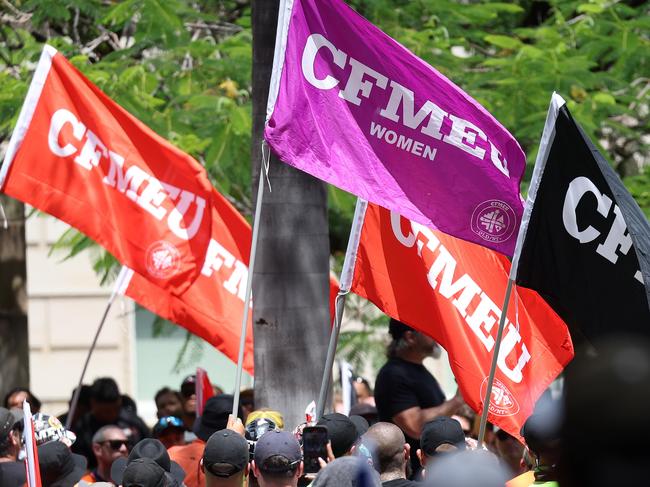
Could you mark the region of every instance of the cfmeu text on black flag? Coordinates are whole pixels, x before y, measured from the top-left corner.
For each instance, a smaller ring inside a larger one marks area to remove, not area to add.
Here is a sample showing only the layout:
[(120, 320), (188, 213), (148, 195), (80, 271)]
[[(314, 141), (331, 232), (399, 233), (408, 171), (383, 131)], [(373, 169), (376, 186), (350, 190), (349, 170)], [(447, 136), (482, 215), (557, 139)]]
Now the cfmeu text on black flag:
[(587, 341), (592, 343), (612, 334), (642, 334), (650, 337), (650, 226), (645, 216), (616, 174), (573, 118), (561, 97), (554, 93), (546, 121), (515, 253), (511, 275), (518, 285), (533, 289), (540, 293), (569, 326), (575, 345)]

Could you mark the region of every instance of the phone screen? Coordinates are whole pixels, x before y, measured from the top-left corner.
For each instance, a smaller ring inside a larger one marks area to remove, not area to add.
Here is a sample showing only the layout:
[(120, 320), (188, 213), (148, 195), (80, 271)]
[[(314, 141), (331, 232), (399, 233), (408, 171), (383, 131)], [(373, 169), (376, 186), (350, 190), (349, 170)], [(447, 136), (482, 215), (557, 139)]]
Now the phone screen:
[(328, 434), (327, 429), (323, 426), (312, 426), (310, 427), (305, 427), (302, 434), (303, 444), (303, 452), (305, 473), (315, 473), (320, 470), (319, 457), (325, 460), (327, 459), (327, 452)]

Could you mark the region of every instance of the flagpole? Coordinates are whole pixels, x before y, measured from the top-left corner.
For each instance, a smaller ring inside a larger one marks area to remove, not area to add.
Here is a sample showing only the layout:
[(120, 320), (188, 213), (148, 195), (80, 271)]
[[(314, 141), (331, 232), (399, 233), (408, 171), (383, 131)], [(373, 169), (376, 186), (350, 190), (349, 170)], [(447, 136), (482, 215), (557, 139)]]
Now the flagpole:
[(241, 384), (244, 354), (250, 305), (250, 301), (252, 292), (252, 284), (254, 267), (258, 244), (259, 226), (262, 202), (264, 191), (264, 180), (265, 164), (263, 159), (260, 164), (260, 171), (258, 184), (257, 197), (254, 216), (253, 229), (250, 255), (248, 276), (244, 301), (244, 312), (242, 320), (239, 349), (237, 367), (234, 390), (233, 407), (232, 413), (233, 417), (237, 417), (239, 402)]
[(327, 355), (324, 369), (316, 412), (316, 419), (319, 420), (324, 413), (326, 403), (331, 383), (333, 363), (338, 342), (346, 297), (350, 290), (363, 223), (368, 202), (358, 197), (356, 204), (354, 216), (340, 280), (340, 289), (335, 302), (335, 318), (330, 337)]
[(503, 331), (505, 324), (512, 289), (515, 283), (521, 250), (526, 234), (536, 196), (541, 180), (550, 148), (551, 140), (554, 135), (554, 126), (558, 111), (565, 102), (555, 91), (552, 96), (543, 131), (532, 177), (514, 251), (508, 282), (500, 319), (492, 362), (488, 380), (487, 388), (483, 404), (483, 409), (479, 428), (478, 445), (482, 445), (484, 438), (491, 396)]
[(96, 346), (100, 334), (116, 296), (119, 294), (125, 278), (130, 274), (130, 270), (125, 266), (123, 266), (120, 271), (111, 294), (108, 301), (88, 353), (86, 359), (77, 387), (75, 390), (68, 414), (66, 420), (66, 429), (70, 429), (73, 425), (71, 423), (77, 408), (82, 385), (90, 360)]
[(478, 446), (480, 447), (483, 443), (492, 391), (494, 378), (496, 371), (502, 337), (504, 328), (512, 290), (514, 282), (513, 278), (509, 278), (507, 286), (498, 329), (493, 354), (490, 372), (488, 378), (487, 388), (483, 404), (483, 409), (480, 423), (478, 439)]

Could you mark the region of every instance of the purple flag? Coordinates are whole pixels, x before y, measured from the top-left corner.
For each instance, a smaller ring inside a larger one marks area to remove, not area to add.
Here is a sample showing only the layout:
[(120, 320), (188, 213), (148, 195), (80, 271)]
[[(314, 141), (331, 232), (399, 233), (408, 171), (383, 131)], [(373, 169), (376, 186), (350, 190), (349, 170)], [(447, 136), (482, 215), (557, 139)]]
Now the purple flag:
[(399, 213), (409, 219), (512, 256), (523, 209), (518, 187), (525, 167), (525, 155), (512, 135), (483, 107), (441, 74), (359, 15), (340, 0), (286, 0), (280, 10), (274, 71), (271, 83), (265, 138), (272, 149), (284, 162), (367, 200)]

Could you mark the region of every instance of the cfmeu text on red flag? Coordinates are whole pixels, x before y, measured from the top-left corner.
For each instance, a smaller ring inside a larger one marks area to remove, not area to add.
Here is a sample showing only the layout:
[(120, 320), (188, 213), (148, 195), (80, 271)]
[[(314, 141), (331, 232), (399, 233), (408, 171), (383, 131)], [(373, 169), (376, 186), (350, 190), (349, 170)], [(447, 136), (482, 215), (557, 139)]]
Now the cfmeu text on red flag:
[(159, 286), (177, 294), (188, 288), (199, 275), (209, 242), (212, 222), (210, 215), (212, 188), (204, 169), (200, 164), (155, 133), (104, 94), (52, 47), (45, 46), (14, 131), (0, 173), (0, 190), (66, 222), (103, 246), (121, 262)]
[[(451, 367), (466, 402), (476, 411), (482, 410), (501, 311), (497, 303), (504, 297), (510, 264), (506, 257), (496, 252), (425, 227), (378, 206), (369, 204), (364, 219), (351, 290), (373, 302), (387, 314), (432, 337), (447, 350)], [(518, 289), (515, 305), (510, 306), (497, 364), (497, 369), (489, 409), (489, 420), (518, 438), (521, 427), (533, 410), (536, 400), (573, 357), (573, 346), (567, 326), (538, 294), (527, 289)]]

